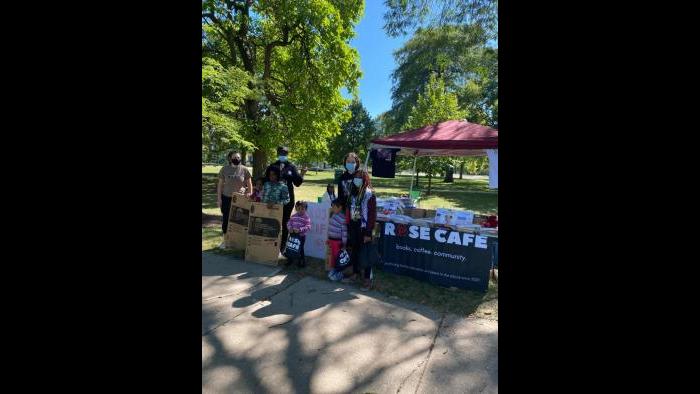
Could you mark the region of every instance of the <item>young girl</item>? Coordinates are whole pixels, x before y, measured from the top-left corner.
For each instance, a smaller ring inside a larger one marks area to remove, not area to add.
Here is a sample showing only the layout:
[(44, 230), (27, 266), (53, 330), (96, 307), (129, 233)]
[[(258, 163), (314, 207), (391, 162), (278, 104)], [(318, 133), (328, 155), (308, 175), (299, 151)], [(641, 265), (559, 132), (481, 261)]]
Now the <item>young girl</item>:
[[(376, 219), (376, 198), (372, 193), (369, 175), (365, 170), (359, 170), (355, 172), (350, 189), (350, 194), (346, 211), (346, 220), (348, 224), (348, 245), (351, 249), (351, 263), (353, 267), (353, 273), (349, 280), (356, 279), (361, 269), (359, 257), (364, 246), (372, 240), (372, 232), (374, 228)], [(372, 267), (367, 265), (363, 273), (364, 280), (362, 290), (367, 290), (371, 288), (372, 272)]]
[[(292, 215), (287, 223), (287, 227), (290, 234), (297, 234), (301, 242), (299, 251), (301, 256), (298, 262), (298, 267), (304, 267), (306, 263), (305, 260), (304, 247), (306, 234), (311, 228), (311, 221), (309, 217), (306, 213), (307, 203), (303, 201), (297, 201), (295, 205), (296, 214)], [(288, 260), (286, 265), (290, 265), (293, 261)]]
[(327, 243), (329, 247), (330, 254), (326, 269), (331, 270), (335, 268), (335, 261), (341, 249), (347, 245), (347, 227), (345, 214), (342, 212), (343, 204), (339, 199), (332, 200), (332, 202), (328, 228), (328, 238)]
[(326, 194), (325, 192), (323, 196), (321, 201), (331, 203), (336, 199), (334, 184), (328, 184)]
[(274, 166), (270, 166), (267, 170), (267, 174), (266, 178), (270, 180), (263, 185), (263, 192), (261, 202), (266, 203), (271, 210), (274, 204), (279, 204), (284, 205), (290, 202), (290, 198), (288, 188), (286, 184), (280, 181), (280, 169)]
[(256, 202), (261, 202), (262, 198), (262, 194), (264, 185), (265, 178), (262, 177), (257, 179), (256, 180), (253, 190), (250, 197), (251, 201)]

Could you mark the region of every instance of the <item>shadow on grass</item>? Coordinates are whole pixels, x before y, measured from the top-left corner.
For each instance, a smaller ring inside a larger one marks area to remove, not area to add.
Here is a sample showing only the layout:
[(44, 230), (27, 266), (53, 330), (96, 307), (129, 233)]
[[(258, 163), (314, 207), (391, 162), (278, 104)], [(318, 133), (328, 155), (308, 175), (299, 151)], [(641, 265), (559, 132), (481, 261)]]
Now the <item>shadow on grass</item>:
[[(427, 186), (427, 179), (420, 177), (420, 183), (417, 188), (423, 191), (424, 205), (430, 207), (436, 207), (440, 206), (471, 210), (484, 213), (489, 212), (498, 212), (498, 192), (488, 188), (488, 181), (484, 180), (464, 179), (455, 179), (455, 183), (444, 183), (441, 178), (433, 179), (430, 196), (426, 196)], [(397, 197), (408, 193), (412, 176), (398, 175), (394, 179), (380, 178), (373, 178), (372, 183), (380, 197)], [(217, 209), (216, 186), (218, 179), (217, 174), (202, 174), (202, 209)], [(321, 172), (317, 175), (307, 176), (303, 185), (317, 186), (323, 188), (329, 183), (333, 183), (333, 172)]]
[[(450, 289), (408, 277), (382, 271), (380, 267), (375, 270), (374, 290), (384, 295), (430, 307), (441, 313), (451, 313), (461, 316), (473, 315), (482, 304), (498, 298), (498, 285), (491, 280), (488, 291), (484, 293), (462, 289)], [(285, 271), (302, 277), (309, 276), (328, 281), (324, 260), (307, 257), (307, 266), (303, 268), (292, 266), (288, 267)], [(359, 290), (360, 284), (342, 285), (351, 287), (355, 290)], [(228, 253), (233, 255), (234, 252), (222, 251), (221, 253)]]
[(217, 174), (202, 174), (202, 209), (209, 209), (218, 208), (217, 203), (216, 190), (218, 179)]

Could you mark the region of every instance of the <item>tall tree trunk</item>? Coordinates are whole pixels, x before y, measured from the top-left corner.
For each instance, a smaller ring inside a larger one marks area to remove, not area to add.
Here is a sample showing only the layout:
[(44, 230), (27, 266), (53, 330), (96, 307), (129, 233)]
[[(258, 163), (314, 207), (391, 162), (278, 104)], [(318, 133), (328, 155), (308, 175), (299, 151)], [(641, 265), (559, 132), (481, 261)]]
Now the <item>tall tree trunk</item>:
[(428, 187), (426, 195), (430, 195), (431, 193), (431, 183), (432, 175), (430, 172), (427, 174), (428, 178)]
[(258, 178), (264, 176), (264, 172), (268, 165), (267, 160), (266, 152), (258, 148), (253, 151), (253, 177)]
[[(247, 99), (245, 102), (245, 110), (247, 119), (251, 121), (253, 130), (253, 141), (255, 141), (257, 136), (261, 133), (258, 125), (259, 113), (259, 103), (257, 100)], [(267, 165), (267, 160), (266, 153), (259, 148), (255, 148), (253, 152), (253, 172), (252, 176), (255, 178), (262, 177)], [(252, 82), (248, 86), (253, 89)]]
[(241, 157), (241, 164), (245, 165), (248, 163), (246, 162), (248, 150), (246, 149), (241, 149), (241, 153), (240, 151)]
[(209, 162), (213, 162), (215, 161), (213, 157), (215, 153), (216, 146), (215, 145), (214, 134), (213, 129), (211, 125), (208, 125), (209, 136), (210, 140), (210, 149), (207, 160)]
[(460, 165), (460, 172), (459, 179), (463, 179), (463, 174), (465, 163), (465, 161), (462, 161)]

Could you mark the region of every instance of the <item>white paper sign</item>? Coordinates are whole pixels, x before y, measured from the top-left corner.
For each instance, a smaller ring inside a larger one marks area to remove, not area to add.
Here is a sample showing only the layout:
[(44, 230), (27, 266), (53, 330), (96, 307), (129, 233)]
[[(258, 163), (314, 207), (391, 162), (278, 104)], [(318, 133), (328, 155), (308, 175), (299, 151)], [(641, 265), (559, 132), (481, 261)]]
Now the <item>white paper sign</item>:
[(384, 201), (380, 206), (378, 203), (378, 213), (381, 213), (385, 215), (395, 214), (398, 211), (399, 205), (398, 201), (390, 200), (386, 201)]
[(311, 230), (307, 233), (304, 248), (305, 255), (326, 260), (326, 242), (328, 238), (328, 227), (330, 203), (325, 202), (323, 203), (308, 203), (307, 214), (311, 221)]
[(447, 224), (451, 213), (450, 210), (443, 208), (437, 208), (434, 220), (434, 223), (439, 224)]
[(474, 213), (470, 211), (453, 211), (453, 213), (449, 224), (455, 226), (460, 226), (469, 224), (473, 224)]

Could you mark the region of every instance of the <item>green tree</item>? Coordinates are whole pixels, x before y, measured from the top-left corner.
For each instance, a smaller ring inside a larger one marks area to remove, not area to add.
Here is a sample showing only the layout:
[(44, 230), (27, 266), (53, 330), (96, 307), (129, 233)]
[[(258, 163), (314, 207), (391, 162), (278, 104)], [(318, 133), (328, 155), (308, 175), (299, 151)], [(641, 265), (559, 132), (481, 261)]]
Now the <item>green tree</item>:
[(293, 157), (325, 157), (328, 140), (339, 133), (340, 125), (351, 116), (346, 109), (348, 102), (340, 93), (340, 88), (345, 87), (356, 96), (357, 81), (361, 75), (358, 52), (349, 45), (349, 41), (354, 35), (354, 25), (358, 23), (364, 8), (364, 0), (202, 0), (202, 39), (203, 53), (218, 60), (222, 66), (242, 69), (248, 76), (247, 86), (249, 90), (239, 111), (242, 137), (253, 145), (254, 176), (261, 176), (276, 145), (283, 144), (290, 146)]
[(251, 144), (242, 136), (242, 123), (235, 117), (245, 99), (250, 92), (247, 86), (247, 73), (233, 66), (226, 70), (219, 62), (211, 58), (202, 58), (202, 145), (203, 161), (213, 161), (217, 153), (233, 145), (241, 149), (252, 148)]
[[(443, 80), (439, 78), (436, 74), (432, 74), (423, 92), (419, 95), (416, 103), (412, 108), (407, 121), (403, 126), (404, 130), (416, 129), (428, 125), (438, 123), (443, 121), (464, 119), (467, 115), (466, 111), (459, 108), (457, 95), (447, 91)], [(428, 177), (428, 184), (427, 195), (431, 194), (431, 181), (433, 176), (440, 173), (448, 165), (453, 165), (454, 159), (447, 157), (419, 157), (416, 164), (417, 174), (424, 171)], [(416, 183), (418, 183), (418, 174), (416, 177)], [(405, 159), (403, 166), (406, 166)]]
[(489, 38), (494, 39), (498, 34), (498, 0), (386, 0), (385, 4), (389, 10), (384, 14), (385, 23), (384, 28), (387, 34), (394, 37), (405, 34), (418, 27), (433, 27), (448, 24), (470, 24), (478, 26), (488, 34)]
[(341, 133), (333, 138), (328, 144), (329, 152), (329, 162), (333, 164), (341, 164), (345, 155), (349, 152), (354, 151), (362, 158), (366, 158), (367, 148), (370, 143), (371, 139), (375, 137), (377, 133), (376, 125), (365, 108), (359, 100), (354, 100), (349, 107), (351, 114), (350, 119), (341, 126)]
[(480, 123), (488, 123), (488, 116), (493, 116), (492, 104), (497, 98), (497, 50), (486, 46), (486, 40), (482, 29), (477, 26), (448, 25), (439, 27), (418, 30), (410, 40), (394, 54), (397, 66), (392, 75), (393, 84), (392, 91), (392, 107), (389, 116), (392, 120), (389, 125), (400, 126), (406, 122), (409, 113), (418, 96), (424, 89), (431, 75), (436, 73), (444, 82), (448, 91), (457, 93), (464, 108), (469, 110), (470, 116), (469, 121)]
[(467, 115), (466, 111), (460, 109), (459, 107), (457, 95), (446, 90), (444, 80), (440, 78), (435, 74), (432, 74), (422, 94), (419, 95), (415, 105), (413, 106), (406, 122), (403, 127), (405, 129), (411, 129), (448, 120), (463, 119)]
[(498, 126), (498, 60), (497, 49), (489, 48), (483, 48), (479, 54), (479, 64), (473, 69), (473, 73), (463, 86), (457, 90), (459, 101), (469, 113), (469, 117), (467, 118), (470, 122), (482, 124), (497, 128)]
[(376, 116), (374, 120), (376, 131), (375, 133), (377, 137), (388, 135), (393, 128), (389, 123), (391, 120), (389, 111), (386, 111)]

